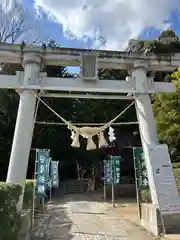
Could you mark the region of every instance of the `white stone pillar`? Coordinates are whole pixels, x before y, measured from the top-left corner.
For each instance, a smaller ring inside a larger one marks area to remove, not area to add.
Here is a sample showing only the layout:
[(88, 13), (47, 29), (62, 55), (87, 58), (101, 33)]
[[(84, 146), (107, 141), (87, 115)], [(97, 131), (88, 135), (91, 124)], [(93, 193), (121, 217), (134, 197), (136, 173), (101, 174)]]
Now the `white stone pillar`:
[[(34, 118), (36, 102), (36, 97), (32, 93), (27, 90), (23, 90), (19, 92), (20, 96), (20, 100), (19, 105), (15, 129), (13, 141), (11, 153), (10, 160), (6, 182), (21, 185), (24, 191), (24, 187), (26, 178), (28, 163), (33, 133), (34, 127)], [(39, 72), (40, 74), (41, 59), (40, 57), (32, 54), (26, 54), (23, 61), (23, 65), (25, 69), (24, 72), (24, 85), (30, 84), (34, 84), (37, 79)], [(19, 211), (22, 209), (23, 193), (17, 207)]]
[(148, 149), (147, 146), (150, 145), (154, 145), (158, 144), (158, 140), (156, 130), (156, 126), (150, 97), (148, 93), (144, 93), (148, 90), (148, 86), (146, 74), (148, 68), (146, 65), (140, 64), (136, 64), (132, 72), (132, 77), (137, 81), (137, 85), (145, 90), (143, 94), (136, 94), (135, 98), (136, 102), (135, 104), (136, 108), (137, 117), (139, 124), (140, 135), (145, 157), (146, 164), (148, 176), (149, 185), (151, 194), (152, 201), (154, 204), (158, 204), (158, 200), (154, 182), (154, 180), (151, 163), (149, 157)]

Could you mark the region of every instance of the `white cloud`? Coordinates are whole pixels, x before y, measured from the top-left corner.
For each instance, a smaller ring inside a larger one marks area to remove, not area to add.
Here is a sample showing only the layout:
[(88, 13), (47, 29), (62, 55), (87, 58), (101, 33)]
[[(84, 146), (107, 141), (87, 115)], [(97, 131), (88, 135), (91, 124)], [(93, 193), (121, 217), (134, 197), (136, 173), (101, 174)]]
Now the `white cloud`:
[(164, 29), (165, 22), (170, 21), (173, 11), (179, 11), (180, 7), (180, 0), (110, 0), (39, 0), (35, 0), (34, 2), (36, 9), (44, 12), (55, 21), (62, 25), (64, 34), (73, 36), (79, 39), (88, 38), (92, 39), (95, 47), (99, 47), (104, 42), (104, 48), (109, 49), (122, 49), (126, 46), (129, 39), (139, 36), (142, 32), (148, 28)]
[(11, 11), (10, 10), (14, 7), (13, 6), (19, 3), (21, 4), (23, 0), (0, 0), (0, 5), (5, 12)]

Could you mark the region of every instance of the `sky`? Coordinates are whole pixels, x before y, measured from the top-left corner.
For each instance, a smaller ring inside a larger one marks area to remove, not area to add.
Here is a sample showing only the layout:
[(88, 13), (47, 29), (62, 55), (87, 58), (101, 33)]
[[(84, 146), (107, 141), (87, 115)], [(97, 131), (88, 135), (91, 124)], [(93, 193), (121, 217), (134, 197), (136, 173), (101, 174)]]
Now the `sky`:
[(53, 39), (63, 47), (88, 48), (115, 50), (122, 50), (126, 48), (129, 40), (133, 38), (150, 39), (157, 38), (160, 32), (161, 31), (170, 28), (176, 31), (177, 35), (180, 35), (180, 30), (179, 26), (180, 22), (180, 0), (110, 0), (32, 0), (0, 0), (0, 5), (7, 1), (10, 3), (18, 1), (27, 12), (31, 22), (37, 24), (40, 30), (41, 37), (44, 39)]

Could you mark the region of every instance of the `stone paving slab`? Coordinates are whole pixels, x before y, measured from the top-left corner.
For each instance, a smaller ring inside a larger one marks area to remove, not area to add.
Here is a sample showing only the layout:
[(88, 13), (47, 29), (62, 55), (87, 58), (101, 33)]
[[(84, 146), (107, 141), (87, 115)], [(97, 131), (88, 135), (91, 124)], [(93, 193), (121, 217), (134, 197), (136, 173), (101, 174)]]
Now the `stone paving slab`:
[[(112, 209), (110, 209), (108, 203), (107, 205), (91, 199), (87, 196), (79, 194), (72, 195), (68, 195), (63, 198), (56, 199), (53, 204), (48, 205), (44, 216), (37, 223), (37, 228), (34, 232), (34, 235), (31, 240), (39, 239), (66, 240), (133, 240), (154, 240), (153, 236), (142, 229), (142, 228), (135, 226), (128, 222)], [(37, 233), (39, 234), (39, 238), (37, 238)]]

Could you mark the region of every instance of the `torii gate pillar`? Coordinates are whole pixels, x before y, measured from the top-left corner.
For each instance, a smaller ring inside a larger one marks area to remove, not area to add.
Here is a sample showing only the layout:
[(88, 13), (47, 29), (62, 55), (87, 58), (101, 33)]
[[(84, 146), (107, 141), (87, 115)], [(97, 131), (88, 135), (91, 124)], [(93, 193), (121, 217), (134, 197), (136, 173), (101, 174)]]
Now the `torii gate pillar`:
[(132, 72), (132, 76), (137, 82), (139, 86), (140, 87), (144, 89), (144, 94), (136, 94), (135, 96), (136, 104), (135, 102), (137, 118), (139, 123), (139, 127), (141, 139), (142, 144), (144, 152), (146, 165), (147, 169), (149, 185), (152, 200), (153, 204), (157, 204), (158, 206), (158, 201), (157, 194), (155, 188), (154, 180), (153, 175), (151, 163), (148, 156), (148, 145), (157, 145), (158, 143), (158, 138), (157, 136), (155, 120), (152, 107), (151, 100), (151, 99), (147, 91), (149, 87), (148, 83), (148, 79), (146, 75), (148, 69), (148, 65), (143, 63), (136, 63), (138, 64), (134, 64), (134, 67)]
[[(22, 189), (24, 189), (27, 171), (29, 155), (30, 151), (33, 133), (34, 127), (34, 117), (36, 102), (36, 97), (32, 93), (27, 90), (19, 91), (20, 99), (15, 129), (12, 147), (9, 166), (8, 171), (7, 178), (6, 182), (14, 184), (18, 184), (22, 186)], [(41, 64), (41, 60), (40, 56), (35, 55), (31, 54), (25, 54), (23, 59), (24, 75), (24, 84), (33, 84), (37, 81), (40, 71)], [(19, 201), (17, 208), (20, 211), (22, 208), (23, 198), (23, 194), (22, 194)]]

